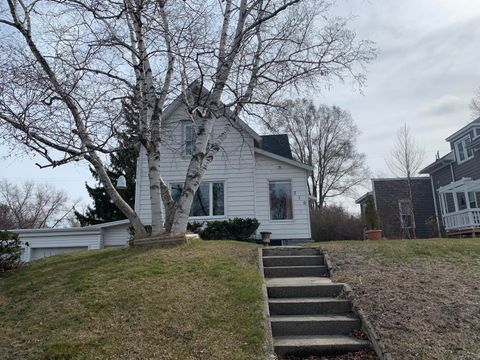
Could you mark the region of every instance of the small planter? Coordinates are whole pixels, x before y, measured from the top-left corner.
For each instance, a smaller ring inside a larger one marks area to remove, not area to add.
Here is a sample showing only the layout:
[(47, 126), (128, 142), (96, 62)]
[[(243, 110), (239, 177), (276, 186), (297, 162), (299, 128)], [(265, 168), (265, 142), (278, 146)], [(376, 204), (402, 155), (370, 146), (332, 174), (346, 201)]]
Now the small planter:
[(270, 240), (271, 232), (265, 231), (267, 232), (260, 232), (260, 233), (262, 237), (262, 243), (265, 247), (266, 246), (270, 245)]
[(380, 240), (382, 237), (382, 230), (367, 230), (366, 233), (368, 240)]

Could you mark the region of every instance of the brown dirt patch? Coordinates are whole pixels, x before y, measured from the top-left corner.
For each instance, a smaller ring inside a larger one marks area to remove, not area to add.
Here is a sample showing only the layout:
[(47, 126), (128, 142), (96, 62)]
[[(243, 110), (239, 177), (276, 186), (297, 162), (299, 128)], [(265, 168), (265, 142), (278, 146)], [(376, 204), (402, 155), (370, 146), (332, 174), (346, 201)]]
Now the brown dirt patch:
[(359, 308), (363, 310), (377, 331), (386, 347), (395, 359), (444, 359), (467, 360), (480, 359), (480, 239), (438, 239), (436, 240), (361, 242), (336, 242), (321, 244), (328, 252), (333, 263), (335, 280), (348, 283), (353, 289)]

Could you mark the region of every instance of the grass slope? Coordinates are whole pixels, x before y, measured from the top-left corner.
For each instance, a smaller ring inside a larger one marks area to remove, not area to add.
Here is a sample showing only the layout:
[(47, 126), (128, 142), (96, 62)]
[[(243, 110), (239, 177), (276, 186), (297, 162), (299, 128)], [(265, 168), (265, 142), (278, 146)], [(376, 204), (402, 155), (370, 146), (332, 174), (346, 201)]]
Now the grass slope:
[(261, 279), (256, 266), (256, 247), (248, 244), (222, 241), (195, 241), (186, 246), (170, 249), (117, 249), (61, 255), (33, 262), (25, 267), (0, 279), (0, 359), (243, 359), (258, 359), (263, 357), (263, 344)]
[(351, 285), (359, 302), (359, 307), (365, 311), (380, 335), (388, 350), (395, 359), (463, 359), (467, 360), (480, 359), (480, 239), (434, 239), (424, 240), (348, 241), (320, 243), (330, 254), (334, 266), (336, 280), (345, 282)]

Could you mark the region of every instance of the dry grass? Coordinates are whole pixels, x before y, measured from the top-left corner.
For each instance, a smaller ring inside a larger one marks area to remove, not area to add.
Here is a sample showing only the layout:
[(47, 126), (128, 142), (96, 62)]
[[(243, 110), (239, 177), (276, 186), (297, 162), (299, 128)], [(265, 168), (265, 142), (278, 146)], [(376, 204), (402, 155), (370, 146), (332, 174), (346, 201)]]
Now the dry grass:
[(137, 249), (107, 250), (61, 255), (34, 262), (0, 280), (0, 359), (242, 359), (260, 359), (264, 356), (263, 345), (261, 278), (256, 268), (256, 246), (237, 242), (212, 241), (208, 242), (196, 241), (188, 245), (172, 249), (141, 250)]
[(379, 333), (387, 349), (395, 359), (456, 359), (480, 359), (480, 239), (434, 239), (412, 241), (408, 240), (372, 241), (367, 242), (355, 241), (320, 243), (329, 253), (334, 265), (336, 280), (350, 284), (359, 303)]

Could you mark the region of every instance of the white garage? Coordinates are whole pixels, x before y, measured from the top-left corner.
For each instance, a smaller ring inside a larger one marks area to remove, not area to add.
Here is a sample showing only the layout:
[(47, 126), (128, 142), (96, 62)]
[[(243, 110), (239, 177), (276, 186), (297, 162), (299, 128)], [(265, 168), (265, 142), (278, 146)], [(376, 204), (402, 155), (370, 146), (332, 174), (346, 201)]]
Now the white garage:
[(98, 249), (106, 247), (123, 247), (128, 245), (129, 235), (128, 229), (129, 223), (127, 219), (119, 221), (79, 228), (51, 229), (30, 229), (12, 230), (18, 234), (22, 244), (22, 261), (31, 261), (54, 255), (71, 252)]

